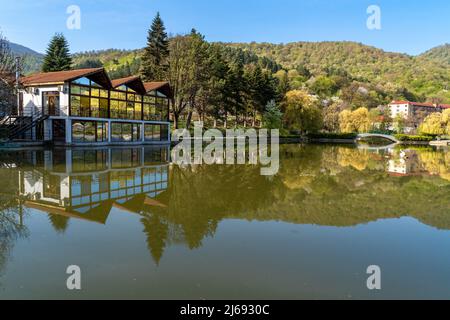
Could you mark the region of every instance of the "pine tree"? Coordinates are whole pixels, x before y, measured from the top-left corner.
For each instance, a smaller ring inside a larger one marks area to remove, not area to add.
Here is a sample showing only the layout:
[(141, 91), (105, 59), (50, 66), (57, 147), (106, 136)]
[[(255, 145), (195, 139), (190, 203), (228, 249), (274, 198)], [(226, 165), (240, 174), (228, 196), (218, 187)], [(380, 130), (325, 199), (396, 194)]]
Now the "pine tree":
[(158, 12), (154, 19), (151, 27), (148, 32), (147, 45), (142, 56), (141, 69), (140, 73), (145, 81), (164, 80), (166, 77), (166, 73), (168, 69), (167, 60), (169, 53), (169, 43), (167, 33), (166, 33), (164, 24)]
[(49, 72), (70, 70), (72, 65), (72, 58), (69, 51), (69, 46), (67, 41), (63, 34), (56, 34), (51, 40), (49, 45), (47, 49), (42, 68), (42, 72)]
[(164, 221), (157, 215), (151, 215), (150, 217), (146, 217), (140, 220), (144, 226), (144, 230), (143, 230), (147, 237), (147, 245), (150, 252), (156, 264), (159, 265), (161, 259), (164, 253), (167, 244), (167, 240), (169, 233), (169, 228), (168, 224)]

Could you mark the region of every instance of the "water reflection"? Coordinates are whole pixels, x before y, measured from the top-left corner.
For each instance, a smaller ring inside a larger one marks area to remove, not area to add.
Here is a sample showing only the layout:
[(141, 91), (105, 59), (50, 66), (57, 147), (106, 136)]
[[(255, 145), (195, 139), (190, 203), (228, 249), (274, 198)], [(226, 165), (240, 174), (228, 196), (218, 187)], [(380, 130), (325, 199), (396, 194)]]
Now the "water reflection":
[(346, 227), (359, 225), (378, 220), (408, 216), (439, 229), (450, 230), (450, 215), (448, 211), (450, 184), (450, 158), (447, 153), (429, 149), (393, 149), (375, 152), (342, 146), (290, 145), (280, 148), (281, 164), (279, 174), (273, 177), (261, 176), (259, 167), (247, 165), (211, 165), (171, 166), (168, 147), (81, 149), (62, 149), (3, 153), (2, 161), (1, 177), (4, 181), (0, 213), (1, 242), (0, 267), (16, 237), (26, 236), (26, 229), (21, 222), (21, 212), (26, 211), (30, 214), (41, 212), (48, 214), (49, 221), (57, 233), (64, 234), (70, 227), (71, 218), (106, 225), (112, 210), (135, 215), (139, 218), (150, 254), (156, 263), (160, 262), (168, 245), (183, 244), (191, 249), (200, 248), (206, 239), (214, 237), (220, 222), (229, 219), (238, 219), (244, 221), (280, 221), (293, 224)]
[[(146, 148), (90, 149), (63, 149), (13, 152), (2, 154), (3, 169), (0, 177), (9, 183), (2, 186), (4, 200), (0, 209), (0, 228), (2, 243), (0, 249), (0, 266), (4, 263), (5, 257), (15, 237), (25, 235), (21, 213), (30, 209), (48, 214), (49, 221), (57, 233), (64, 233), (70, 225), (70, 219), (79, 219), (95, 223), (106, 224), (112, 208), (141, 216), (145, 231), (152, 238), (160, 237), (158, 221), (152, 214), (152, 208), (167, 206), (157, 199), (168, 187), (169, 157), (169, 147), (144, 147)], [(159, 260), (161, 253), (154, 240), (149, 239), (149, 245), (155, 260)]]
[(168, 148), (160, 149), (137, 148), (132, 149), (74, 150), (59, 150), (29, 153), (28, 166), (19, 169), (20, 193), (25, 200), (26, 207), (48, 212), (52, 223), (57, 231), (64, 231), (67, 227), (69, 218), (76, 218), (105, 224), (112, 208), (116, 207), (124, 211), (140, 214), (146, 206), (162, 205), (155, 198), (167, 189), (168, 173)]
[(0, 275), (2, 275), (4, 266), (9, 258), (10, 254), (13, 249), (16, 240), (20, 238), (25, 238), (28, 234), (28, 230), (23, 221), (23, 208), (18, 197), (18, 185), (19, 181), (14, 166), (6, 163), (0, 167), (0, 175), (2, 180), (0, 192)]

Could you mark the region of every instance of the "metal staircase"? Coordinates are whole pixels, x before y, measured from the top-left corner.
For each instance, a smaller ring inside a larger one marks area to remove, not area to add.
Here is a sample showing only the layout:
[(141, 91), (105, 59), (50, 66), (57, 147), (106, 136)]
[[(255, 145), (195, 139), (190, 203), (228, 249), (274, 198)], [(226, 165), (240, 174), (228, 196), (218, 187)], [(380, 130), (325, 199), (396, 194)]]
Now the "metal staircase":
[(1, 137), (10, 141), (15, 140), (33, 140), (33, 128), (40, 124), (44, 121), (50, 117), (47, 115), (43, 115), (41, 111), (35, 109), (23, 115), (11, 115), (7, 116), (0, 120), (0, 131)]
[(18, 126), (15, 126), (15, 127), (11, 129), (8, 136), (9, 140), (20, 139), (18, 138), (22, 137), (27, 134), (27, 132), (34, 128), (40, 123), (41, 123), (50, 117), (47, 115), (42, 115), (37, 118), (31, 120), (31, 122), (25, 123), (27, 122), (22, 123)]

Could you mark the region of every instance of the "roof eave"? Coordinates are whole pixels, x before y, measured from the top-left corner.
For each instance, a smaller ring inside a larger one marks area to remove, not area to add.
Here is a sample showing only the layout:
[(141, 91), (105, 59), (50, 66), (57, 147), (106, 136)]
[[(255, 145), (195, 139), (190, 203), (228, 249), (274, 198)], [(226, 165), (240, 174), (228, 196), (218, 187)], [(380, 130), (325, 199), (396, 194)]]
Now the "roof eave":
[(24, 87), (28, 87), (41, 86), (63, 85), (66, 83), (64, 82), (48, 82), (46, 83), (22, 83), (23, 88)]

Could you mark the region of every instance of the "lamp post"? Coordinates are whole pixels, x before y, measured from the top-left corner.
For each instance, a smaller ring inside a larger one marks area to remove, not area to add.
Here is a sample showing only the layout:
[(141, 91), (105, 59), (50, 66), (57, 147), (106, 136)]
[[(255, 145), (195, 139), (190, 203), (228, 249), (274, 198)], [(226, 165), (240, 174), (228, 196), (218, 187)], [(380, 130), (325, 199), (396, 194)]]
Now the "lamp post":
[(16, 96), (16, 100), (17, 104), (16, 109), (17, 114), (19, 115), (20, 103), (19, 85), (20, 83), (20, 58), (21, 57), (17, 56), (15, 58), (16, 66), (15, 64), (16, 69), (15, 76), (16, 84), (15, 82)]

